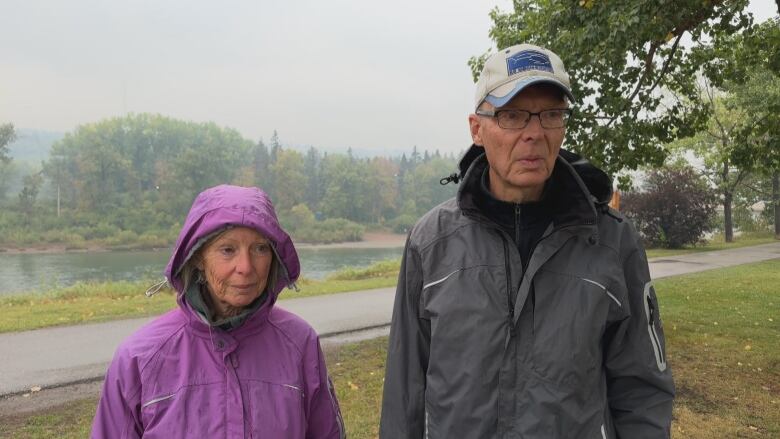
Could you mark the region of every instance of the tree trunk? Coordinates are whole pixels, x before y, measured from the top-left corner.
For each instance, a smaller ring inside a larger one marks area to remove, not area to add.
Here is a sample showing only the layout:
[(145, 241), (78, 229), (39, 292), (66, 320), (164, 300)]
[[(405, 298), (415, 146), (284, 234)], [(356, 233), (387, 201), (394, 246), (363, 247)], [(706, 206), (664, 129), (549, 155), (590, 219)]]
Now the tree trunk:
[(734, 236), (733, 227), (732, 210), (733, 192), (728, 187), (729, 167), (728, 162), (723, 163), (722, 176), (722, 182), (724, 182), (725, 187), (723, 191), (724, 199), (723, 197), (724, 217), (724, 228), (725, 242), (729, 243), (734, 241)]
[(775, 238), (780, 240), (780, 171), (776, 171), (773, 175), (772, 192), (772, 196), (774, 207), (774, 224)]
[(732, 213), (732, 208), (733, 194), (729, 191), (725, 191), (723, 204), (724, 210), (724, 224), (725, 242), (733, 242), (734, 238), (733, 224)]

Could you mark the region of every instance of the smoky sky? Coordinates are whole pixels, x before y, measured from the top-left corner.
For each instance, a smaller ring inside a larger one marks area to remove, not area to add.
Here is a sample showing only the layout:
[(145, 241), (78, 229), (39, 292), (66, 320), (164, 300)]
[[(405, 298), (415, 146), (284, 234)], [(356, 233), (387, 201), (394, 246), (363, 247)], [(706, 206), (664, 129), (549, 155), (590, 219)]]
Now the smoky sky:
[[(458, 152), (470, 144), (466, 115), (473, 109), (474, 84), (466, 61), (491, 49), (489, 11), (495, 7), (508, 11), (510, 0), (406, 0), (386, 1), (356, 0), (222, 1), (183, 0), (149, 1), (70, 0), (66, 1), (4, 0), (0, 10), (0, 122), (13, 122), (17, 127), (68, 132), (78, 125), (130, 113), (150, 112), (198, 122), (212, 121), (239, 130), (246, 138), (268, 140), (275, 129), (284, 144), (309, 145), (327, 149), (350, 147), (381, 150), (425, 149)], [(766, 9), (764, 16), (773, 16), (774, 1), (754, 0), (751, 9)]]

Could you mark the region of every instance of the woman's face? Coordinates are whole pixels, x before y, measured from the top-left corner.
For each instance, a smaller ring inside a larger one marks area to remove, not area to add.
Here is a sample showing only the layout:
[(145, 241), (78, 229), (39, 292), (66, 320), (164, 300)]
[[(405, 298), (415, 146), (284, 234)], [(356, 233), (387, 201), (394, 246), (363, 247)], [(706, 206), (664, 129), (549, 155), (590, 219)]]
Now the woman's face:
[(203, 250), (197, 268), (204, 272), (208, 289), (219, 316), (230, 315), (253, 302), (265, 290), (273, 256), (273, 252), (270, 242), (262, 235), (253, 229), (242, 227), (237, 227), (227, 231), (208, 243)]

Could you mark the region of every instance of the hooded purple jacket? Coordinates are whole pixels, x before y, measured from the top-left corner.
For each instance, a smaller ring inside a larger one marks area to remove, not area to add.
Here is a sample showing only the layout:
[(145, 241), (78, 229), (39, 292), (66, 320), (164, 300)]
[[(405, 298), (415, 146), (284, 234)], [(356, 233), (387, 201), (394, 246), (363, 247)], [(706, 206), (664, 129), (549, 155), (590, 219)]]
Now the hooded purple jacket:
[[(222, 185), (204, 191), (194, 201), (165, 272), (168, 281), (178, 292), (178, 307), (142, 327), (119, 346), (109, 367), (92, 429), (92, 438), (122, 439), (127, 438), (345, 438), (338, 404), (328, 376), (317, 334), (308, 324), (298, 317), (274, 305), (280, 291), (298, 278), (300, 267), (297, 254), (290, 238), (279, 225), (274, 209), (267, 195), (259, 189)], [(277, 284), (268, 290), (269, 295), (264, 304), (239, 327), (227, 332), (206, 324), (184, 299), (183, 284), (178, 272), (200, 239), (229, 225), (253, 228), (270, 240), (281, 262)]]

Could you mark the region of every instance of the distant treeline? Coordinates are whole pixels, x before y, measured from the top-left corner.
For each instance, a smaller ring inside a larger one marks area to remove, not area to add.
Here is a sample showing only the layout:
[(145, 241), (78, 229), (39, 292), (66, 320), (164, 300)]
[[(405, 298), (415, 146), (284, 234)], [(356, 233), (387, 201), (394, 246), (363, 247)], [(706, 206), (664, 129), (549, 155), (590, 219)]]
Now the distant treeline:
[(139, 114), (83, 125), (54, 144), (40, 171), (23, 177), (23, 187), (18, 194), (0, 193), (0, 244), (18, 246), (52, 243), (60, 243), (76, 247), (94, 243), (115, 247), (144, 247), (169, 245), (196, 194), (207, 187), (224, 183), (259, 186), (269, 193), (284, 224), (298, 241), (327, 242), (361, 239), (365, 225), (378, 225), (404, 232), (423, 212), (454, 195), (454, 185), (441, 186), (438, 181), (456, 168), (456, 157), (414, 149), (409, 156), (358, 158), (350, 154), (328, 154), (311, 147), (304, 153), (282, 146), (275, 131), (269, 143), (248, 141), (235, 130), (208, 123), (185, 122), (154, 114)]

